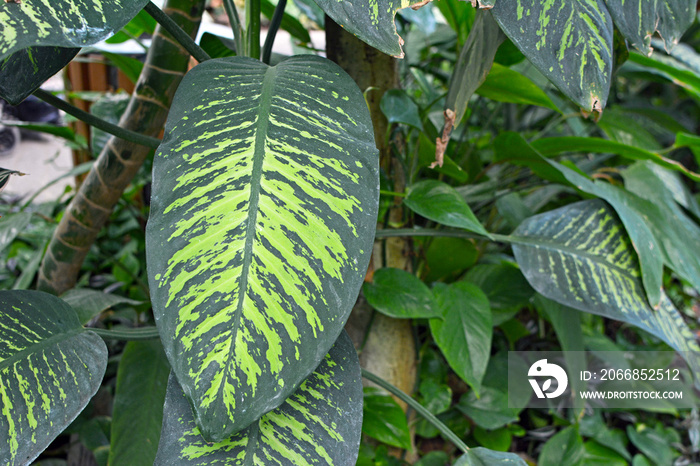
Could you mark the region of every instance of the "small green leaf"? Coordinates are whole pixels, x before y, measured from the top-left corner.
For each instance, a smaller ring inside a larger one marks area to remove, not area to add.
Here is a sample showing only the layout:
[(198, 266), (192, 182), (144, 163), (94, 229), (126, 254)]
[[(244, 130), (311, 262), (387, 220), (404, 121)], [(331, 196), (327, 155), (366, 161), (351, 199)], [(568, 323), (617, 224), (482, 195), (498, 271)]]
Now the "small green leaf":
[(501, 452), (507, 452), (510, 448), (513, 439), (513, 435), (508, 426), (493, 430), (487, 430), (479, 426), (475, 426), (473, 433), (474, 438), (484, 447), (493, 450)]
[(364, 414), (362, 428), (362, 432), (368, 436), (392, 446), (405, 449), (411, 449), (410, 434), (405, 412), (392, 397), (377, 389), (372, 387), (368, 387), (364, 389)]
[(538, 459), (538, 466), (559, 466), (563, 465), (578, 466), (583, 465), (585, 451), (582, 438), (574, 427), (568, 427), (558, 433), (546, 442)]
[(567, 96), (586, 111), (603, 111), (609, 94), (612, 67), (613, 22), (603, 0), (571, 0), (564, 2), (542, 2), (538, 0), (517, 0), (509, 2), (498, 2), (491, 11), (501, 28), (537, 69), (551, 81)]
[[(449, 282), (455, 279), (467, 269), (473, 266), (477, 261), (479, 254), (474, 242), (463, 238), (445, 237), (435, 237), (430, 240), (430, 244), (425, 251), (426, 274), (423, 280), (427, 283), (443, 280)], [(456, 255), (455, 251), (460, 251)]]
[(209, 33), (205, 32), (200, 39), (200, 46), (213, 58), (231, 57), (236, 55), (235, 48), (235, 41), (231, 39), (225, 38)]
[(425, 180), (411, 186), (404, 202), (411, 210), (426, 218), (445, 225), (468, 230), (490, 237), (490, 236), (473, 213), (461, 195), (451, 186), (436, 180)]
[(653, 428), (643, 424), (635, 426), (627, 425), (627, 435), (633, 445), (656, 465), (671, 465), (674, 458), (679, 455), (674, 449), (670, 447), (671, 442), (664, 431), (665, 428), (660, 424)]
[(353, 465), (357, 459), (361, 434), (362, 412), (362, 385), (358, 358), (350, 339), (344, 331), (319, 366), (279, 408), (269, 412), (242, 431), (218, 443), (209, 443), (204, 440), (195, 422), (190, 405), (174, 375), (170, 376), (165, 402), (163, 427), (155, 465), (164, 466), (210, 465), (214, 464), (239, 465), (291, 465), (295, 466), (340, 465)]
[(160, 341), (152, 340), (150, 341), (136, 341), (127, 343), (119, 364), (112, 417), (109, 463), (115, 465), (152, 466), (157, 452), (163, 417), (163, 406), (170, 369)]
[(484, 386), (481, 390), (479, 399), (475, 392), (471, 391), (461, 398), (457, 408), (462, 412), (469, 417), (480, 427), (491, 430), (497, 429), (518, 420), (518, 408), (508, 408), (508, 397), (507, 393), (499, 389)]
[(425, 379), (420, 382), (419, 391), (422, 400), (421, 404), (432, 413), (437, 415), (446, 411), (450, 408), (452, 400), (452, 390), (447, 384), (438, 382), (433, 379)]
[(535, 292), (525, 278), (520, 270), (514, 263), (503, 262), (496, 264), (479, 264), (471, 268), (465, 276), (465, 280), (475, 284), (487, 295), (491, 308), (495, 310), (504, 310), (519, 307), (528, 302)]
[(0, 297), (0, 395), (0, 463), (12, 465), (29, 464), (67, 427), (84, 408), (100, 386), (107, 363), (107, 349), (102, 339), (95, 334), (82, 328), (73, 309), (58, 298), (42, 292), (30, 291), (1, 291)]
[(423, 126), (421, 120), (418, 106), (405, 91), (397, 89), (392, 89), (384, 93), (380, 103), (380, 107), (383, 113), (387, 118), (390, 123), (401, 123), (409, 125), (421, 130), (423, 130)]
[(363, 292), (369, 304), (378, 311), (393, 318), (432, 318), (441, 316), (441, 312), (437, 307), (432, 292), (421, 280), (411, 273), (396, 268), (381, 268), (374, 273), (373, 282), (363, 284)]
[(32, 215), (31, 213), (21, 212), (1, 217), (0, 220), (0, 251), (2, 251), (9, 246), (10, 246), (15, 239), (20, 233), (25, 231), (31, 219)]
[[(301, 24), (297, 18), (285, 12), (280, 25), (281, 29), (285, 30), (293, 37), (303, 43), (309, 43), (311, 40), (309, 33), (305, 27)], [(274, 4), (268, 0), (261, 0), (261, 11), (264, 16), (269, 19), (272, 19), (275, 11), (275, 4)]]
[(476, 90), (476, 94), (495, 101), (528, 105), (535, 105), (550, 109), (560, 113), (560, 111), (544, 91), (528, 78), (518, 72), (494, 62), (490, 72), (481, 86)]
[(612, 466), (627, 466), (629, 463), (619, 454), (595, 441), (588, 441), (584, 443), (584, 450), (585, 448), (583, 466), (597, 466), (601, 465)]
[(480, 447), (472, 448), (466, 453), (456, 460), (453, 466), (527, 466), (524, 460), (515, 454), (511, 453), (499, 452)]
[[(114, 124), (118, 124), (121, 117), (125, 111), (131, 99), (130, 95), (126, 93), (118, 93), (116, 94), (106, 94), (93, 103), (90, 108), (90, 112), (94, 115)], [(97, 158), (107, 143), (113, 136), (106, 132), (95, 127), (91, 127), (91, 141), (90, 143), (93, 155)]]
[(61, 296), (61, 299), (68, 303), (74, 309), (77, 314), (81, 324), (85, 324), (102, 312), (114, 306), (121, 304), (125, 304), (138, 305), (143, 303), (125, 297), (103, 292), (97, 290), (81, 288), (75, 288), (68, 291)]
[(435, 340), (452, 369), (479, 394), (483, 377), (489, 360), (492, 337), (492, 319), (488, 299), (476, 285), (466, 282), (459, 282), (451, 285), (437, 284), (434, 289), (439, 309), (442, 313), (443, 319), (430, 319), (430, 329)]

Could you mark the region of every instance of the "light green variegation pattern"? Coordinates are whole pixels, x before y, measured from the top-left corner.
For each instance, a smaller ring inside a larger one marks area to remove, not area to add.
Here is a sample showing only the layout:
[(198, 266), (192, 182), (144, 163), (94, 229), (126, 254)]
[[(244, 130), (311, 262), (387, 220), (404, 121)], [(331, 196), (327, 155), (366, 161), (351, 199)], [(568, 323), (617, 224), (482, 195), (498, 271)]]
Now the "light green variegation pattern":
[(670, 50), (679, 40), (684, 32), (693, 22), (695, 18), (697, 0), (605, 0), (605, 1), (617, 27), (630, 44), (645, 54), (652, 55), (651, 39), (655, 32), (659, 33), (665, 44), (666, 49)]
[(166, 135), (154, 162), (154, 180), (151, 213), (147, 229), (148, 272), (155, 315), (169, 360), (185, 393), (192, 400), (198, 424), (208, 441), (221, 441), (281, 404), (314, 369), (337, 338), (354, 304), (365, 274), (373, 242), (379, 198), (378, 161), (369, 114), (361, 92), (348, 75), (332, 62), (315, 56), (299, 56), (270, 67), (250, 58), (233, 57), (206, 61), (187, 74), (177, 92), (166, 128)]
[(190, 406), (175, 378), (171, 374), (164, 409), (165, 414), (161, 438), (155, 464), (165, 466), (216, 465), (237, 466), (313, 466), (354, 465), (357, 459), (361, 434), (363, 399), (359, 362), (350, 338), (343, 331), (336, 343), (318, 367), (280, 407), (266, 414), (246, 429), (218, 443), (209, 444), (204, 441), (194, 421)]
[(36, 46), (81, 47), (94, 44), (106, 38), (123, 27), (147, 4), (149, 0), (60, 0), (23, 0), (19, 2), (0, 2), (0, 61), (18, 50)]
[(14, 53), (0, 62), (0, 97), (6, 100), (11, 105), (17, 105), (42, 85), (45, 81), (65, 67), (77, 54), (81, 50), (77, 48), (45, 47), (30, 47)]
[(535, 66), (567, 96), (586, 111), (601, 111), (605, 106), (609, 92), (612, 67), (613, 22), (602, 0), (514, 0), (498, 2), (491, 11), (494, 17), (509, 38)]
[(553, 300), (574, 308), (632, 324), (660, 338), (682, 354), (695, 374), (700, 374), (700, 348), (694, 334), (666, 295), (662, 291), (660, 303), (656, 309), (650, 308), (644, 292), (637, 256), (621, 222), (608, 204), (599, 199), (580, 202), (527, 219), (515, 231), (512, 237), (514, 251), (517, 261), (530, 284), (541, 294)]
[(70, 306), (54, 296), (34, 291), (2, 291), (0, 295), (0, 465), (26, 465), (39, 455), (79, 414), (100, 386), (107, 362), (107, 350), (104, 343), (97, 335), (82, 328), (75, 313)]
[(421, 2), (419, 0), (315, 0), (319, 7), (338, 24), (361, 40), (384, 53), (400, 58), (404, 56), (402, 49), (403, 39), (398, 35), (394, 21), (397, 10), (399, 10)]

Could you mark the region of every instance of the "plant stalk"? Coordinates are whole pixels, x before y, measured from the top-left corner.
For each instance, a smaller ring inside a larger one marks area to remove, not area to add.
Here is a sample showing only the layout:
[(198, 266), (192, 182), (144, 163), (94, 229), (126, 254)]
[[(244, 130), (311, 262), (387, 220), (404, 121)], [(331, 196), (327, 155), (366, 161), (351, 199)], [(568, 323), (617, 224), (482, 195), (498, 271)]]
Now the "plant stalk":
[(469, 448), (459, 437), (435, 416), (414, 399), (388, 382), (376, 375), (362, 368), (362, 376), (372, 382), (383, 388), (403, 401), (413, 409), (436, 428), (448, 439), (456, 446), (466, 454)]
[(223, 0), (224, 7), (226, 11), (233, 31), (236, 50), (236, 55), (244, 55), (245, 51), (245, 45), (244, 32), (240, 20), (237, 9), (233, 0)]
[(197, 61), (202, 62), (212, 58), (174, 21), (158, 7), (150, 1), (145, 7), (146, 12), (180, 43)]
[(260, 51), (261, 7), (261, 0), (246, 0), (245, 10), (246, 16), (246, 41), (247, 39), (246, 55), (255, 59), (260, 59), (261, 49)]
[(262, 61), (266, 64), (270, 64), (271, 55), (276, 35), (280, 27), (283, 18), (287, 0), (279, 0), (274, 12), (268, 31), (263, 48)]
[(38, 89), (33, 93), (36, 97), (88, 124), (124, 140), (143, 145), (152, 149), (157, 149), (160, 144), (161, 140), (129, 130), (113, 124), (80, 109), (42, 89)]
[(121, 329), (113, 330), (115, 329), (88, 328), (88, 330), (92, 331), (99, 335), (102, 338), (106, 340), (119, 340), (130, 341), (155, 339), (159, 338), (158, 328), (154, 327), (141, 327), (143, 328), (125, 329)]

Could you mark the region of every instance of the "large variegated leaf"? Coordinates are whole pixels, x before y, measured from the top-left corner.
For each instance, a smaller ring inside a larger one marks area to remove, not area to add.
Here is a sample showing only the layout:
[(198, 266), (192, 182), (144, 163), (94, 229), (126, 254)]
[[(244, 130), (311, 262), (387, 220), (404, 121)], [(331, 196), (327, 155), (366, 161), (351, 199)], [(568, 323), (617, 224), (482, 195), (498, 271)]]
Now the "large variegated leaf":
[(171, 374), (164, 409), (165, 415), (159, 448), (155, 464), (167, 466), (221, 465), (236, 466), (252, 465), (309, 466), (355, 465), (358, 454), (362, 424), (363, 396), (359, 362), (353, 345), (346, 333), (342, 332), (338, 340), (316, 369), (286, 401), (282, 406), (268, 413), (244, 430), (218, 443), (210, 444), (204, 441), (194, 420), (191, 408), (175, 378)]
[(244, 428), (265, 413), (279, 406), (320, 363), (340, 332), (359, 293), (371, 252), (378, 206), (378, 160), (368, 111), (361, 93), (350, 77), (332, 62), (315, 56), (298, 56), (271, 67), (249, 58), (233, 57), (207, 61), (189, 72), (179, 87), (167, 124), (165, 138), (154, 160), (152, 207), (147, 230), (149, 278), (155, 315), (168, 357), (183, 389), (194, 405), (198, 424), (207, 440), (219, 441)]
[(643, 0), (639, 1), (621, 0), (605, 0), (617, 27), (624, 36), (635, 48), (648, 55), (652, 54), (651, 40), (654, 33), (658, 32), (664, 41), (667, 49), (672, 48), (679, 40), (685, 30), (692, 24), (695, 19), (697, 0)]
[(27, 465), (42, 452), (70, 423), (82, 410), (100, 386), (107, 362), (107, 348), (99, 336), (83, 329), (73, 309), (58, 298), (41, 292), (29, 291), (2, 291), (0, 295), (0, 465)]
[(96, 0), (63, 0), (59, 2), (52, 0), (14, 0), (7, 2), (0, 2), (0, 61), (17, 51), (30, 47), (38, 46), (81, 47), (94, 44), (106, 38), (123, 27), (147, 4), (149, 0), (110, 0), (106, 1)]
[(531, 62), (566, 95), (586, 111), (603, 110), (608, 98), (612, 68), (613, 22), (603, 0), (569, 0), (565, 1), (514, 0), (498, 2), (491, 11), (504, 32)]
[(638, 259), (622, 223), (608, 204), (599, 199), (580, 202), (527, 219), (515, 231), (512, 237), (514, 253), (524, 274), (532, 286), (542, 295), (573, 308), (630, 323), (660, 338), (684, 356), (696, 374), (700, 373), (700, 348), (694, 334), (666, 295), (662, 291), (660, 303), (656, 309), (650, 308), (644, 292)]
[(65, 67), (77, 54), (81, 50), (77, 48), (48, 47), (30, 47), (14, 53), (0, 62), (0, 97), (12, 105), (17, 105), (42, 85), (45, 81)]
[(394, 21), (396, 13), (399, 10), (422, 2), (419, 0), (316, 0), (316, 2), (325, 12), (329, 16), (346, 30), (373, 47), (387, 54), (400, 58), (404, 56), (402, 49), (403, 39), (398, 35)]

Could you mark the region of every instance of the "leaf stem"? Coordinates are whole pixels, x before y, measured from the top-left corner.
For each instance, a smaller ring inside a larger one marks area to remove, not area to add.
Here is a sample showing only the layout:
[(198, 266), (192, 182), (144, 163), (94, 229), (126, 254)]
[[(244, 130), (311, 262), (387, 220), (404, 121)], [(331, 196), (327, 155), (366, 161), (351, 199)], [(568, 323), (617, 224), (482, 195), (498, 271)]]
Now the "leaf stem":
[(151, 148), (157, 149), (161, 142), (161, 140), (125, 129), (104, 120), (80, 109), (66, 102), (49, 92), (39, 89), (34, 92), (35, 96), (42, 100), (90, 125), (102, 130), (119, 138)]
[(390, 191), (380, 190), (380, 195), (394, 196), (397, 197), (405, 197), (408, 195), (405, 193)]
[(287, 0), (278, 0), (278, 3), (275, 9), (267, 34), (263, 47), (262, 60), (264, 63), (269, 65), (273, 46), (276, 35), (280, 27), (283, 18)]
[(192, 39), (192, 38), (157, 6), (153, 2), (148, 2), (145, 7), (146, 12), (180, 43), (195, 59), (201, 63), (212, 58)]
[(466, 454), (469, 448), (459, 437), (435, 416), (414, 399), (399, 389), (380, 377), (362, 368), (362, 376), (368, 380), (378, 385), (396, 396), (407, 404), (436, 428), (448, 439), (452, 442), (461, 450)]
[[(490, 239), (482, 235), (465, 231), (457, 230), (420, 229), (378, 229), (375, 234), (375, 238), (402, 237), (453, 237), (469, 239)], [(511, 243), (513, 239), (509, 236), (490, 233), (493, 239), (500, 242)]]
[(130, 341), (156, 339), (160, 337), (156, 327), (151, 326), (149, 327), (145, 327), (130, 329), (122, 329), (112, 330), (97, 328), (88, 328), (86, 329), (94, 332), (104, 339), (109, 340), (125, 340)]
[(246, 38), (247, 40), (246, 55), (255, 59), (260, 59), (260, 34), (261, 24), (260, 20), (261, 16), (261, 0), (246, 0), (245, 3), (246, 25)]
[(224, 7), (228, 16), (233, 31), (236, 55), (244, 55), (245, 49), (243, 34), (243, 31), (237, 9), (233, 0), (223, 0)]

